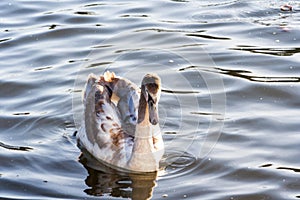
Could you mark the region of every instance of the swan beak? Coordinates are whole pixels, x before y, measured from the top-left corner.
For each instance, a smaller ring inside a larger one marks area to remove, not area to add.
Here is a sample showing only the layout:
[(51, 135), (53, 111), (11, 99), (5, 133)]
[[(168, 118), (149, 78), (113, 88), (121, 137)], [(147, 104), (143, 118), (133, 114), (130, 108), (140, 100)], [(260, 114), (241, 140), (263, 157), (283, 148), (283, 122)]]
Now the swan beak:
[(157, 99), (152, 97), (149, 93), (148, 95), (148, 99), (149, 115), (149, 120), (152, 125), (156, 125), (158, 122), (158, 114), (157, 103)]

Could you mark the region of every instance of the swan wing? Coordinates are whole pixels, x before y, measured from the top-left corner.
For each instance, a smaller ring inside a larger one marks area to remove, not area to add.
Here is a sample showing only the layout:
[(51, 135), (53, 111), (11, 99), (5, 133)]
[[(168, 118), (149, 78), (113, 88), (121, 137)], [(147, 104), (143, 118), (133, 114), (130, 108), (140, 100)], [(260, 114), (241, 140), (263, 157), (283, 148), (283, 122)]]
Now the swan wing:
[(120, 120), (122, 128), (127, 134), (133, 137), (134, 137), (135, 129), (137, 122), (138, 109), (139, 103), (140, 93), (140, 89), (134, 83), (127, 79), (122, 77), (117, 76), (112, 72), (106, 71), (103, 76), (106, 83), (108, 85), (112, 92), (112, 98), (115, 102), (117, 106), (118, 110), (120, 114)]
[(82, 129), (79, 134), (78, 138), (81, 144), (93, 155), (99, 160), (104, 161), (108, 163), (116, 166), (123, 167), (127, 164), (128, 151), (126, 148), (126, 143), (128, 143), (128, 138), (124, 132), (121, 126), (120, 115), (118, 109), (115, 105), (111, 100), (111, 91), (109, 87), (102, 76), (97, 80), (94, 75), (90, 75), (87, 82), (83, 98), (84, 108), (84, 124)]

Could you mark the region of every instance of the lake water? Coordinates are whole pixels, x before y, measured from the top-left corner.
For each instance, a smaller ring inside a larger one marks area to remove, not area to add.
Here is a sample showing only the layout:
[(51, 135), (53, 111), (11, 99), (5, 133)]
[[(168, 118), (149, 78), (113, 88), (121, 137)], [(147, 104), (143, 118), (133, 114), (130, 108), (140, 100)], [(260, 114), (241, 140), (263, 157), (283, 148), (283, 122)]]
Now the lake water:
[[(0, 92), (0, 195), (1, 199), (154, 199), (240, 199), (244, 200), (263, 199), (300, 199), (300, 35), (300, 1), (221, 0), (209, 1), (184, 0), (114, 1), (73, 0), (63, 1), (23, 1), (0, 1), (0, 24)], [(81, 158), (74, 134), (80, 124), (82, 108), (80, 97), (84, 82), (89, 73), (101, 74), (107, 69), (127, 78), (139, 85), (143, 75), (153, 71), (161, 76), (163, 89), (160, 104), (160, 124), (167, 150), (161, 163), (161, 170), (156, 174), (129, 174), (117, 172), (93, 161), (87, 156)], [(293, 10), (282, 6), (288, 3)]]

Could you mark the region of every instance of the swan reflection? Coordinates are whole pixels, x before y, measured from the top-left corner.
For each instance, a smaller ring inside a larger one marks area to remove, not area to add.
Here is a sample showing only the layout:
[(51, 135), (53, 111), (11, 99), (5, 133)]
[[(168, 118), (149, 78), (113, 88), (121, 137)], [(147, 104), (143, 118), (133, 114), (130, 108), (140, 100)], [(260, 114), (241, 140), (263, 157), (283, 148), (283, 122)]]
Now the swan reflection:
[(84, 182), (89, 187), (83, 191), (89, 195), (98, 196), (108, 196), (115, 197), (130, 198), (134, 200), (142, 200), (151, 199), (153, 191), (153, 189), (156, 185), (157, 172), (146, 173), (136, 174), (118, 171), (111, 168), (98, 161), (94, 158), (86, 151), (82, 151), (82, 153), (79, 158), (79, 162), (87, 169), (88, 175)]

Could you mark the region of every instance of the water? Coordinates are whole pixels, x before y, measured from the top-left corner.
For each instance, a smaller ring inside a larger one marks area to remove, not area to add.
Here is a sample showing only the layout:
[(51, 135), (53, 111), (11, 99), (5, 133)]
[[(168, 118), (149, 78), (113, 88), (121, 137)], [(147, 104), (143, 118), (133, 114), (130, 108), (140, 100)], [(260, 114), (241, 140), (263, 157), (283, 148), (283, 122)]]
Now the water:
[[(202, 1), (101, 1), (79, 1), (1, 1), (0, 6), (0, 47), (1, 55), (0, 92), (0, 141), (2, 147), (0, 153), (0, 198), (8, 199), (147, 199), (300, 199), (299, 123), (300, 75), (299, 39), (300, 31), (300, 1), (234, 1), (230, 0)], [(140, 84), (141, 76), (149, 71), (158, 73), (162, 77), (163, 89), (160, 105), (161, 125), (166, 145), (166, 154), (161, 164), (163, 169), (156, 174), (127, 174), (114, 171), (85, 157), (81, 157), (73, 134), (80, 123), (80, 93), (87, 75), (92, 72), (100, 75), (107, 68)], [(280, 7), (288, 2), (294, 11), (281, 11)]]

